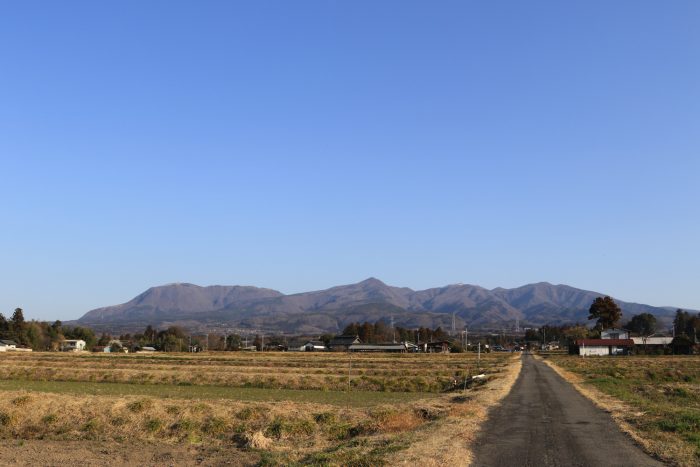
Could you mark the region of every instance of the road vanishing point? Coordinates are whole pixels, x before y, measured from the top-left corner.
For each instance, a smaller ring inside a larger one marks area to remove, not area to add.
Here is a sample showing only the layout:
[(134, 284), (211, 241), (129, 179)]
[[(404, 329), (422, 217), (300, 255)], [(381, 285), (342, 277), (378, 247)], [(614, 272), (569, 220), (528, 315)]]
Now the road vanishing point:
[(512, 389), (500, 405), (493, 410), (476, 442), (473, 467), (497, 467), (518, 466), (547, 467), (551, 466), (582, 467), (629, 467), (663, 466), (664, 464), (650, 457), (619, 429), (608, 413), (598, 408), (548, 366), (530, 355), (525, 353), (521, 372)]

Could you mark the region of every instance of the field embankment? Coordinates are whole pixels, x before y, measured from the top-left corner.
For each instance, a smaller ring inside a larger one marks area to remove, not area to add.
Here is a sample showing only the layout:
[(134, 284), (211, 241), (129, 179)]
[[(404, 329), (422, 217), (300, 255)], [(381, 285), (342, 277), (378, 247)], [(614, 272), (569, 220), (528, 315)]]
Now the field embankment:
[(582, 393), (611, 414), (618, 424), (651, 454), (674, 465), (689, 466), (700, 466), (700, 356), (634, 356), (582, 358), (577, 356), (548, 356), (544, 359)]
[[(427, 460), (444, 454), (440, 444), (448, 440), (464, 442), (456, 448), (467, 453), (469, 433), (478, 423), (480, 413), (504, 391), (518, 362), (506, 354), (482, 356), (479, 369), (474, 355), (229, 354), (205, 355), (116, 355), (110, 356), (47, 354), (38, 353), (0, 358), (0, 438), (4, 452), (30, 458), (35, 447), (60, 464), (70, 458), (60, 447), (80, 444), (75, 452), (83, 452), (82, 464), (100, 464), (100, 452), (93, 449), (98, 443), (113, 451), (142, 449), (150, 464), (186, 465), (193, 455), (205, 463), (224, 454), (235, 465), (287, 465), (297, 463), (315, 465), (383, 465), (395, 456)], [(484, 371), (489, 377), (463, 391), (464, 378)], [(117, 456), (115, 462), (129, 464), (131, 458)]]

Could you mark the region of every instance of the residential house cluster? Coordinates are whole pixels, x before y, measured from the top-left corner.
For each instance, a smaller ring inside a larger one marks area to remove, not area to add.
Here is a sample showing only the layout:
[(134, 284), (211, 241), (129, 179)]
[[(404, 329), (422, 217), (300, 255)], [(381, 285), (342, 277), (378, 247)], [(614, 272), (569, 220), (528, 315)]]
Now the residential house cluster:
[(289, 351), (324, 352), (351, 352), (370, 353), (374, 352), (391, 353), (413, 353), (424, 352), (428, 353), (449, 352), (450, 344), (448, 341), (441, 341), (425, 343), (397, 342), (373, 344), (369, 343), (363, 343), (357, 335), (340, 335), (332, 338), (328, 343), (318, 340), (309, 340), (299, 345), (300, 342), (291, 343), (285, 350)]
[(673, 337), (659, 335), (655, 335), (643, 337), (631, 337), (628, 330), (611, 328), (601, 331), (600, 338), (594, 339), (578, 339), (570, 349), (570, 353), (587, 356), (627, 355), (642, 348), (647, 351), (661, 351), (672, 345)]

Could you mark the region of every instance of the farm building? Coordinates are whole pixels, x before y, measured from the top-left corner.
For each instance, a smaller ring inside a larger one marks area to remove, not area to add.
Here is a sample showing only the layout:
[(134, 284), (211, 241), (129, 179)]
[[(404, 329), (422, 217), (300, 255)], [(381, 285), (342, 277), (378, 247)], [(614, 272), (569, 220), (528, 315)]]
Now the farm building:
[(325, 351), (327, 350), (326, 346), (324, 342), (315, 340), (311, 340), (304, 344), (304, 350), (307, 351)]
[(308, 341), (296, 339), (290, 339), (286, 344), (286, 351), (293, 352), (304, 351), (306, 350), (305, 346)]
[(664, 347), (672, 344), (673, 337), (667, 336), (663, 336), (651, 335), (653, 336), (641, 337), (631, 337), (635, 345), (641, 346), (645, 346)]
[(353, 344), (349, 346), (348, 350), (351, 352), (380, 352), (399, 353), (403, 353), (407, 352), (407, 346), (403, 343), (392, 343), (390, 344)]
[(0, 352), (2, 352), (16, 350), (17, 346), (16, 342), (15, 342), (11, 340), (3, 339), (5, 340), (0, 340)]
[(85, 350), (86, 342), (80, 338), (76, 340), (66, 340), (61, 343), (61, 351), (72, 351), (76, 352)]
[(333, 338), (330, 342), (328, 346), (330, 351), (347, 351), (353, 345), (361, 344), (361, 341), (357, 335), (341, 335)]
[(580, 339), (575, 341), (575, 344), (572, 349), (573, 353), (584, 356), (596, 356), (619, 355), (623, 355), (628, 354), (634, 345), (634, 341), (631, 339), (611, 339)]
[(426, 350), (429, 353), (449, 353), (450, 343), (449, 341), (436, 341), (427, 343)]

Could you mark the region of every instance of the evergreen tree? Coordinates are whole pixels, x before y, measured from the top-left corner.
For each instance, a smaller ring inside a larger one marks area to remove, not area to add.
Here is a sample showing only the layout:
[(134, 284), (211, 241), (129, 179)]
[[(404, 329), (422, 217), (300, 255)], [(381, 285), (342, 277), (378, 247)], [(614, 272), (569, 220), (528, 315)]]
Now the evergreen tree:
[(595, 328), (600, 331), (601, 330), (618, 326), (619, 322), (622, 317), (622, 312), (620, 308), (610, 296), (596, 298), (589, 309), (589, 320), (593, 319), (597, 319)]
[(0, 338), (7, 338), (10, 331), (10, 324), (2, 313), (0, 313)]
[(642, 336), (648, 336), (654, 334), (656, 331), (657, 320), (652, 314), (648, 313), (644, 313), (637, 315), (633, 316), (629, 323), (627, 323), (626, 328), (629, 330), (639, 334)]

